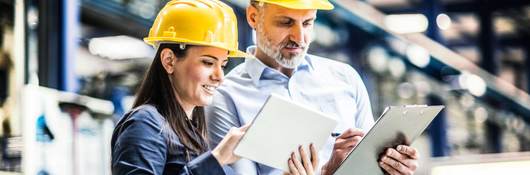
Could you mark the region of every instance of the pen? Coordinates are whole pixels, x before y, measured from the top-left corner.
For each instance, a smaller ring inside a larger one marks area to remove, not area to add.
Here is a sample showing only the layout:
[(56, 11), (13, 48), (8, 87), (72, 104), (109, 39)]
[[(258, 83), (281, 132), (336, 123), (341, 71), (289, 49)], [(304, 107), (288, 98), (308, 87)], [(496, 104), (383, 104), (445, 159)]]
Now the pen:
[(341, 134), (339, 133), (331, 133), (331, 136), (333, 137), (337, 137)]

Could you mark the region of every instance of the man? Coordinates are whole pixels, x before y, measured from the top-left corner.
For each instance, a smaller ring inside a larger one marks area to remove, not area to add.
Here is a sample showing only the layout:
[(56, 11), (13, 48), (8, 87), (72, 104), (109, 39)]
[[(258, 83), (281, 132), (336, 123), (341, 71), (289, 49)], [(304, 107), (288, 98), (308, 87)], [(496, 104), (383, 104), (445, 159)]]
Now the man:
[[(220, 86), (212, 104), (206, 110), (211, 145), (217, 145), (231, 127), (239, 127), (252, 121), (270, 93), (280, 94), (293, 100), (321, 110), (322, 112), (335, 116), (340, 122), (334, 132), (343, 133), (336, 138), (330, 138), (319, 155), (321, 169), (317, 170), (324, 174), (331, 174), (364, 135), (363, 131), (369, 130), (374, 123), (371, 107), (366, 89), (359, 75), (351, 66), (328, 59), (312, 55), (306, 53), (310, 43), (317, 10), (333, 10), (333, 5), (326, 0), (251, 0), (251, 4), (247, 9), (246, 17), (249, 24), (256, 32), (257, 46), (248, 47), (247, 52), (256, 58), (247, 58), (245, 62), (235, 68), (227, 75), (224, 83)], [(387, 150), (383, 153), (379, 163), (384, 170), (392, 175), (405, 174), (412, 174), (417, 168), (418, 153), (415, 149), (405, 145), (399, 145), (396, 149), (392, 148)], [(247, 160), (241, 160), (232, 166), (239, 174), (281, 174), (279, 170)]]

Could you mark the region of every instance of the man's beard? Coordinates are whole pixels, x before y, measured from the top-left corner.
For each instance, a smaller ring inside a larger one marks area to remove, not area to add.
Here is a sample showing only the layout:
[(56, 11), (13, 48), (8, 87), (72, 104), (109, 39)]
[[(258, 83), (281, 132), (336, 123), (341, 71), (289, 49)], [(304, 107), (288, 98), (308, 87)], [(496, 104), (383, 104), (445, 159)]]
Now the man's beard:
[[(269, 39), (268, 35), (265, 32), (257, 31), (258, 38), (257, 47), (262, 51), (268, 56), (272, 58), (279, 64), (283, 67), (290, 69), (295, 69), (303, 60), (307, 52), (309, 44), (302, 44), (304, 43), (299, 44), (295, 42), (288, 39), (282, 42), (276, 46), (273, 45)], [(288, 46), (291, 47), (300, 47), (302, 50), (302, 52), (295, 54), (289, 54), (286, 56), (282, 55), (281, 49)]]

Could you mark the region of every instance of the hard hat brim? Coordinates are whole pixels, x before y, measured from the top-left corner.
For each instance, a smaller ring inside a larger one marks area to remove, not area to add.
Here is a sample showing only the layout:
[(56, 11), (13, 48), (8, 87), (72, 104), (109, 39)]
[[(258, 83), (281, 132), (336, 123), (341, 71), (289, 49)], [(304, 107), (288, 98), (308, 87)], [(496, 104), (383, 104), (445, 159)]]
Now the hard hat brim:
[(309, 0), (303, 2), (305, 3), (301, 3), (298, 1), (290, 1), (278, 2), (267, 0), (259, 0), (265, 3), (273, 4), (287, 8), (294, 9), (301, 9), (305, 10), (306, 9), (325, 10), (330, 10), (334, 9), (334, 5), (331, 3), (327, 1), (323, 1)]
[(228, 56), (228, 57), (233, 58), (245, 58), (250, 57), (250, 55), (244, 52), (237, 50), (233, 51), (228, 51), (230, 52)]
[(163, 37), (147, 37), (143, 39), (146, 43), (152, 46), (155, 46), (155, 42), (167, 43), (184, 44), (194, 45), (215, 47), (227, 50), (229, 52), (228, 57), (233, 58), (245, 58), (250, 56), (246, 53), (242, 51), (235, 49), (226, 47), (221, 43), (218, 45), (206, 42), (200, 42), (192, 41), (184, 39), (179, 39)]

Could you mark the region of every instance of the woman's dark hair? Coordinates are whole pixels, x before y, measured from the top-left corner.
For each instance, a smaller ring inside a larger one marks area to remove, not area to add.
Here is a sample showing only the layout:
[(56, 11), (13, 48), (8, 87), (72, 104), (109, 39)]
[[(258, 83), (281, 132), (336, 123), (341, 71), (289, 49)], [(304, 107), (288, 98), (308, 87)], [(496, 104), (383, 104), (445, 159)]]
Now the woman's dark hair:
[(189, 159), (189, 151), (190, 151), (196, 154), (200, 154), (208, 150), (206, 125), (204, 113), (204, 108), (199, 106), (195, 107), (192, 114), (192, 121), (189, 120), (181, 105), (177, 100), (173, 85), (170, 80), (169, 76), (161, 63), (160, 54), (164, 48), (168, 48), (172, 50), (177, 59), (183, 59), (186, 55), (189, 48), (194, 46), (185, 45), (186, 47), (181, 49), (179, 44), (161, 44), (151, 65), (146, 73), (145, 77), (142, 84), (137, 93), (136, 99), (134, 103), (133, 108), (146, 104), (150, 104), (157, 108), (158, 112), (166, 119), (168, 126), (164, 127), (170, 129), (175, 133), (178, 138), (174, 138), (174, 135), (168, 133), (169, 151), (176, 151), (176, 145), (172, 145), (172, 140), (177, 139), (186, 147), (187, 158)]

